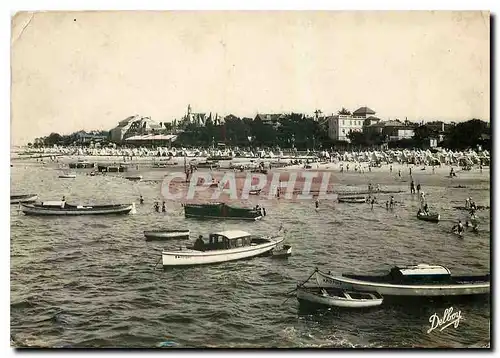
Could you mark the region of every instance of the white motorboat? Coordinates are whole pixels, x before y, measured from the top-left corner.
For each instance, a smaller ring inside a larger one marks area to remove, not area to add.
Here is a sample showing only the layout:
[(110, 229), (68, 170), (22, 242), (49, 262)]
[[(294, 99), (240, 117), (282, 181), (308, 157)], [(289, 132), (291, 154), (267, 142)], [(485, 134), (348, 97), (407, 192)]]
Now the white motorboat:
[(490, 293), (490, 275), (464, 276), (452, 276), (449, 270), (442, 266), (434, 266), (423, 264), (415, 266), (399, 267), (394, 267), (388, 274), (382, 275), (363, 275), (345, 274), (337, 276), (317, 270), (315, 273), (318, 286), (323, 288), (330, 287), (336, 287), (344, 289), (368, 292), (376, 292), (384, 296), (415, 296), (424, 297), (481, 295)]
[(162, 261), (163, 267), (176, 266), (185, 266), (210, 264), (238, 260), (252, 257), (264, 254), (272, 250), (285, 239), (279, 232), (277, 236), (269, 237), (254, 236), (247, 232), (239, 230), (231, 230), (210, 234), (206, 241), (200, 236), (192, 247), (188, 247), (179, 251), (162, 251)]
[(144, 234), (146, 238), (146, 240), (157, 240), (180, 239), (189, 239), (190, 234), (190, 230), (153, 230), (149, 231), (144, 231)]
[(298, 286), (296, 296), (299, 302), (317, 304), (332, 307), (355, 308), (362, 308), (380, 306), (383, 302), (383, 297), (377, 293), (348, 291), (336, 288), (306, 287), (302, 286)]

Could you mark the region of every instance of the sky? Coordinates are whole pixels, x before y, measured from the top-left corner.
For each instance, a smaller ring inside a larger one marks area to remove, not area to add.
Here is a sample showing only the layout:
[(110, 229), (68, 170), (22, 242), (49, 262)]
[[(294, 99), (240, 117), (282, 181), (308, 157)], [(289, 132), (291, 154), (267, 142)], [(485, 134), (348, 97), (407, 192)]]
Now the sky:
[(329, 115), (344, 107), (354, 110), (362, 106), (371, 107), (381, 119), (406, 118), (413, 121), (440, 119), (457, 121), (478, 118), (489, 121), (490, 107), (490, 25), (488, 12), (346, 11), (235, 11), (231, 12), (213, 11), (118, 11), (114, 12), (52, 12), (18, 13), (12, 19), (11, 62), (11, 144), (24, 144), (52, 132), (67, 134), (79, 130), (109, 130), (129, 115), (140, 114), (161, 123), (182, 117), (190, 103), (194, 112), (229, 114), (254, 117), (258, 113), (304, 112), (312, 114), (316, 108)]

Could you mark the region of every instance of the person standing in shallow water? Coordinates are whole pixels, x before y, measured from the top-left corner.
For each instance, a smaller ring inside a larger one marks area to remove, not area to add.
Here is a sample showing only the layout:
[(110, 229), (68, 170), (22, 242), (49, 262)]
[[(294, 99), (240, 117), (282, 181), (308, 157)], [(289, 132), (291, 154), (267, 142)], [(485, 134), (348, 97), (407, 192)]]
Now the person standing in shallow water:
[(412, 179), (410, 186), (410, 190), (411, 194), (414, 194), (415, 192), (415, 187), (414, 182)]
[(316, 211), (319, 207), (319, 200), (317, 199), (316, 198), (315, 205)]
[(144, 200), (142, 194), (140, 197), (140, 203), (141, 205), (144, 204)]

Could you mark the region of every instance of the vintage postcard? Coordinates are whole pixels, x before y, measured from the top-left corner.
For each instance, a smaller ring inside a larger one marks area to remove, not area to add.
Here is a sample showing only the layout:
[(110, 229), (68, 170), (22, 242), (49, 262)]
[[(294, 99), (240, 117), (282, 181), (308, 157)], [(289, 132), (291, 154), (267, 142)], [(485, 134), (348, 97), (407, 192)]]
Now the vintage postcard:
[(490, 348), (491, 192), (490, 11), (43, 11), (15, 13), (12, 17), (11, 59), (10, 258), (10, 335), (12, 348)]

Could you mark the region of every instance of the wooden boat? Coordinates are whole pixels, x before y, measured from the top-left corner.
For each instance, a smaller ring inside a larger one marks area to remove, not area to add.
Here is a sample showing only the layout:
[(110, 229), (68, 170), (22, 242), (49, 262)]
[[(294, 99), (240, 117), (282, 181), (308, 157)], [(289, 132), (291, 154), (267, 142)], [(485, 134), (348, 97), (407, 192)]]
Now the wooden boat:
[(276, 258), (281, 257), (286, 257), (291, 256), (292, 252), (292, 247), (289, 245), (284, 245), (281, 247), (276, 247), (276, 248), (272, 250), (272, 256)]
[(76, 174), (61, 174), (63, 175), (59, 175), (59, 178), (67, 179), (76, 178)]
[(424, 221), (432, 222), (436, 223), (439, 222), (440, 218), (440, 214), (436, 213), (431, 213), (425, 214), (421, 212), (418, 212), (417, 214), (417, 218)]
[(52, 216), (59, 215), (65, 216), (88, 215), (98, 215), (121, 214), (128, 214), (135, 208), (135, 204), (124, 204), (102, 205), (87, 206), (79, 205), (71, 205), (61, 201), (50, 201), (39, 204), (22, 204), (22, 210), (26, 215), (47, 216)]
[(153, 230), (151, 231), (144, 231), (144, 237), (145, 235), (147, 241), (153, 240), (157, 240), (180, 239), (189, 239), (190, 231), (188, 230)]
[(24, 194), (20, 195), (11, 195), (10, 198), (10, 204), (26, 203), (30, 203), (34, 202), (38, 199), (38, 195), (36, 194)]
[(200, 237), (193, 246), (179, 251), (162, 251), (162, 261), (163, 267), (176, 266), (185, 266), (209, 264), (238, 260), (253, 257), (264, 254), (272, 250), (285, 239), (281, 236), (267, 237), (254, 236), (247, 232), (239, 230), (233, 230), (214, 233), (209, 235), (208, 241), (204, 240)]
[(366, 292), (376, 292), (384, 296), (411, 296), (420, 297), (453, 296), (482, 295), (490, 294), (490, 275), (466, 276), (452, 276), (450, 271), (446, 268), (442, 266), (434, 266), (423, 264), (415, 266), (399, 267), (394, 267), (388, 274), (382, 275), (367, 275), (343, 274), (340, 276), (335, 276), (316, 270), (315, 274), (317, 283), (319, 287), (336, 287), (344, 289), (361, 291)]
[(310, 287), (298, 286), (297, 289), (296, 296), (299, 302), (305, 303), (322, 305), (332, 307), (355, 308), (362, 308), (380, 306), (383, 302), (383, 297), (376, 292), (364, 292), (348, 291), (336, 288), (330, 288)]
[(125, 177), (125, 179), (134, 181), (138, 181), (142, 180), (143, 176), (142, 178), (142, 175), (138, 175), (134, 176), (129, 176)]
[(339, 197), (338, 200), (339, 203), (367, 203), (366, 198), (362, 197)]
[(255, 220), (258, 220), (265, 216), (265, 209), (263, 208), (255, 209), (257, 208), (243, 208), (233, 207), (223, 203), (209, 203), (205, 204), (184, 204), (185, 218), (192, 218), (215, 219)]

